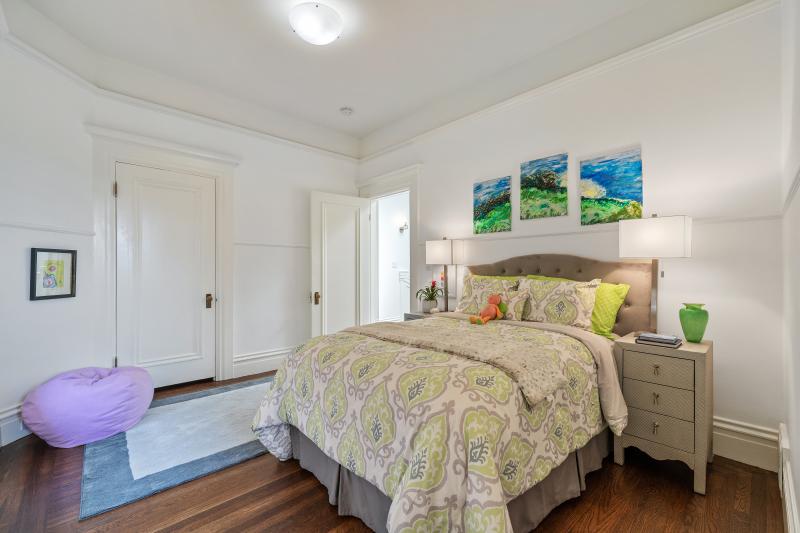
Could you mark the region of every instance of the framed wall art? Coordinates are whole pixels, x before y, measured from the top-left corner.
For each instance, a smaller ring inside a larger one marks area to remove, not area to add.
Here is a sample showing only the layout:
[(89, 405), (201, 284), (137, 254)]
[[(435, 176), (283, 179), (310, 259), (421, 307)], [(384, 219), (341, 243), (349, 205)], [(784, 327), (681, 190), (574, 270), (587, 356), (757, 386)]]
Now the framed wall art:
[(526, 220), (549, 217), (564, 216), (568, 214), (568, 153), (563, 153), (533, 160), (520, 164), (520, 219)]
[(511, 231), (511, 175), (500, 178), (475, 183), (473, 187), (473, 230), (475, 234)]
[(641, 218), (643, 198), (642, 185), (642, 164), (641, 149), (637, 146), (624, 151), (612, 152), (580, 162), (581, 208), (581, 225), (589, 225), (616, 222), (620, 220)]
[(75, 297), (76, 293), (77, 250), (50, 249), (44, 248), (31, 248), (30, 290), (30, 300), (40, 300)]

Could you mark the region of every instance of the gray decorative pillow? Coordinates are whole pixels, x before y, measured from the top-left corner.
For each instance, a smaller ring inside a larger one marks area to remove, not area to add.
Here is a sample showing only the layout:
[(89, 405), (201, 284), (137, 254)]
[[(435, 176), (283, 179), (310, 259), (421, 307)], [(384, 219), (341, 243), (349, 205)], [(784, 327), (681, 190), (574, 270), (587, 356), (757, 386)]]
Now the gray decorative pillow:
[(491, 294), (500, 294), (503, 301), (508, 302), (508, 293), (516, 289), (520, 281), (519, 279), (505, 279), (497, 277), (487, 276), (475, 276), (468, 273), (464, 278), (462, 294), (457, 307), (456, 312), (468, 314), (478, 314), (483, 307), (488, 303), (488, 299)]
[(518, 287), (520, 291), (527, 290), (530, 295), (530, 309), (524, 320), (568, 325), (590, 330), (597, 289), (602, 281), (598, 279), (587, 282), (523, 279)]

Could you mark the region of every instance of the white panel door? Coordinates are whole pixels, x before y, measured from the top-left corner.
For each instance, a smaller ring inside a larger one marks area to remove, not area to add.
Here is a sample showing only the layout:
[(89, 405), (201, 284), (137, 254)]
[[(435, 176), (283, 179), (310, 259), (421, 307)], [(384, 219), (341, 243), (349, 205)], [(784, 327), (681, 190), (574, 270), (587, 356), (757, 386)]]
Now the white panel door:
[(215, 182), (209, 178), (129, 164), (117, 163), (116, 168), (117, 192), (117, 350), (118, 364), (144, 367), (150, 372), (156, 387), (213, 377), (215, 372)]
[(370, 282), (370, 199), (317, 192), (311, 192), (311, 292), (312, 336), (337, 332), (348, 327), (369, 322)]

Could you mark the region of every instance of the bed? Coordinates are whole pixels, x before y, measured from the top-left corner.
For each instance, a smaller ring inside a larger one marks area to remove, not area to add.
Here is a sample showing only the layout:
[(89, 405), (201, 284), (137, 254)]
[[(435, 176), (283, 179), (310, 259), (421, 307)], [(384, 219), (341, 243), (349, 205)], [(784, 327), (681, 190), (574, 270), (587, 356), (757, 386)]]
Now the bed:
[[(312, 339), (296, 349), (277, 374), (253, 421), (253, 429), (267, 449), (280, 460), (296, 459), (328, 488), (330, 504), (338, 506), (339, 514), (357, 516), (375, 531), (531, 531), (557, 505), (581, 494), (587, 473), (599, 468), (609, 452), (610, 432), (620, 434), (628, 419), (613, 360), (613, 343), (604, 337), (572, 326), (504, 320), (475, 327), (460, 313), (445, 313), (424, 320), (363, 326)], [(543, 275), (583, 281), (598, 280), (631, 285), (612, 330), (619, 335), (655, 328), (656, 262), (606, 262), (566, 255), (528, 255), (468, 268), (477, 276), (508, 276)]]

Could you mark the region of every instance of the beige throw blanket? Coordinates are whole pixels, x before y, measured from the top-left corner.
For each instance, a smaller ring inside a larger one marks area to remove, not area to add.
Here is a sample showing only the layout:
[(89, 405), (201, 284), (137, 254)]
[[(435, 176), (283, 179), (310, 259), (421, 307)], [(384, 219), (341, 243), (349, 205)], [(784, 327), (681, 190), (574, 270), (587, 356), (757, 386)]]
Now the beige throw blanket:
[[(509, 334), (504, 338), (499, 338), (496, 331), (475, 324), (451, 330), (438, 327), (438, 321), (419, 321), (412, 324), (392, 322), (377, 323), (349, 328), (344, 330), (378, 339), (452, 354), (489, 364), (503, 371), (518, 383), (527, 403), (533, 406), (566, 384), (567, 377), (562, 367), (563, 363), (557, 352), (541, 350), (520, 350), (520, 335)], [(537, 322), (503, 320), (494, 325), (509, 326), (561, 333), (579, 340), (589, 349), (597, 365), (597, 377), (601, 406), (607, 422), (613, 433), (620, 435), (627, 424), (628, 412), (621, 392), (611, 341), (591, 332), (569, 326)], [(468, 321), (469, 315), (461, 313), (439, 313), (438, 317)]]
[[(628, 419), (628, 409), (623, 397), (616, 364), (614, 357), (613, 341), (589, 331), (570, 326), (528, 321), (512, 321), (504, 320), (500, 323), (511, 326), (548, 331), (567, 335), (579, 341), (586, 346), (595, 360), (600, 401), (604, 417), (613, 433), (619, 436), (627, 425)], [(438, 316), (468, 321), (469, 315), (459, 313), (440, 313)]]

